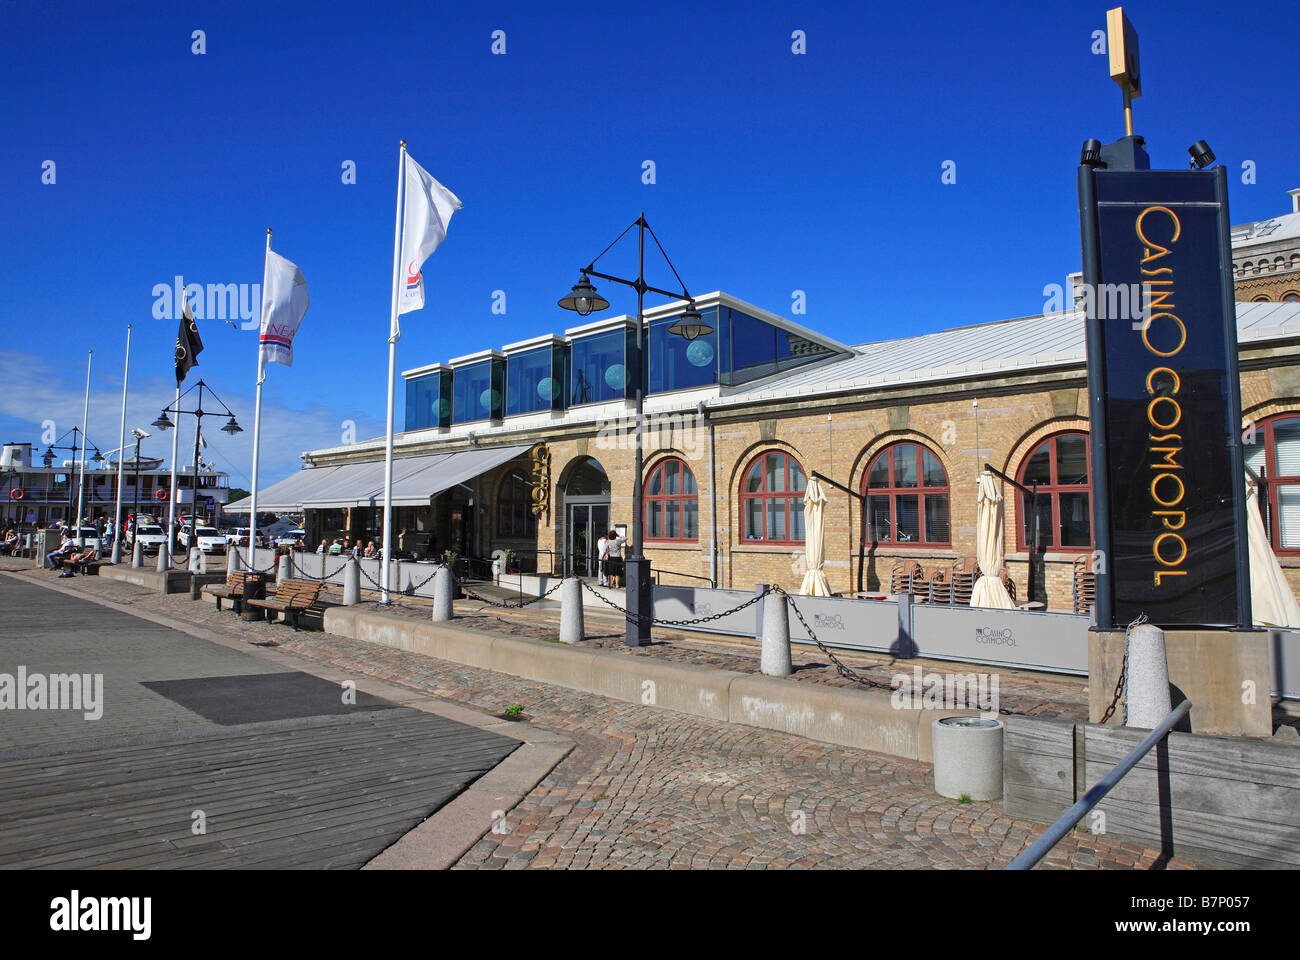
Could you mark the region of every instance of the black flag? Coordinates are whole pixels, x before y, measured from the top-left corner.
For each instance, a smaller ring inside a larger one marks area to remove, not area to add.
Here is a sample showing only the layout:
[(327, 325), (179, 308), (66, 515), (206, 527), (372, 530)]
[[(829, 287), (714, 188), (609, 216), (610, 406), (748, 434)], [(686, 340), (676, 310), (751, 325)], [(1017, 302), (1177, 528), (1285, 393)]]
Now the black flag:
[(175, 370), (178, 387), (192, 367), (197, 365), (197, 357), (204, 348), (187, 298), (183, 295), (183, 315), (180, 322), (175, 349)]

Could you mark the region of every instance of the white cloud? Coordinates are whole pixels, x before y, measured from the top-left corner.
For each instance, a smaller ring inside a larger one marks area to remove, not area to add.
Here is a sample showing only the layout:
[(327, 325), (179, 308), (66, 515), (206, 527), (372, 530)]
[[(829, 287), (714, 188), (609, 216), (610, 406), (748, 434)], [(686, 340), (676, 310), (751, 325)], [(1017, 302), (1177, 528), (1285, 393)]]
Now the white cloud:
[[(43, 445), (42, 422), (52, 419), (57, 437), (69, 434), (63, 443), (71, 443), (70, 429), (81, 426), (85, 383), (85, 354), (71, 356), (58, 365), (47, 356), (11, 350), (0, 352), (0, 421), (11, 418), (5, 440)], [(272, 399), (269, 388), (263, 393), (260, 486), (265, 487), (301, 468), (300, 454), (306, 450), (341, 444), (344, 420), (354, 420), (358, 440), (382, 434), (384, 425), (356, 409), (342, 410), (317, 401), (291, 407)], [(220, 431), (227, 419), (223, 416), (204, 416), (204, 435), (209, 444), (199, 452), (202, 459), (229, 473), (231, 486), (250, 486), (254, 400), (251, 389), (243, 395), (219, 387), (218, 395), (233, 412), (244, 431), (232, 437)], [(172, 435), (150, 426), (163, 408), (174, 402), (174, 382), (168, 377), (145, 376), (132, 371), (128, 395), (126, 429), (129, 442), (131, 427), (141, 427), (153, 435), (142, 444), (143, 456), (160, 456), (170, 462)], [(122, 382), (120, 366), (107, 370), (98, 364), (93, 370), (86, 435), (104, 454), (118, 446)], [(178, 443), (178, 460), (182, 466), (193, 462), (194, 416), (182, 415)], [(201, 368), (194, 369), (183, 384), (182, 409), (194, 410)], [(291, 377), (293, 372), (272, 365), (267, 376)], [(221, 410), (204, 389), (204, 410)], [(71, 459), (69, 451), (58, 451), (59, 459)]]

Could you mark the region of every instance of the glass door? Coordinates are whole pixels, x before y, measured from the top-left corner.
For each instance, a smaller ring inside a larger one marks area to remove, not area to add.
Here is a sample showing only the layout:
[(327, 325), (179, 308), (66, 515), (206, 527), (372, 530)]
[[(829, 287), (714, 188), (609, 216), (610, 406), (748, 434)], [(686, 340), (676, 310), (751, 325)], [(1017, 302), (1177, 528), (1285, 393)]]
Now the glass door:
[(608, 502), (595, 503), (570, 503), (569, 508), (569, 525), (567, 566), (571, 575), (583, 577), (596, 577), (598, 573), (597, 543), (608, 530), (610, 509)]

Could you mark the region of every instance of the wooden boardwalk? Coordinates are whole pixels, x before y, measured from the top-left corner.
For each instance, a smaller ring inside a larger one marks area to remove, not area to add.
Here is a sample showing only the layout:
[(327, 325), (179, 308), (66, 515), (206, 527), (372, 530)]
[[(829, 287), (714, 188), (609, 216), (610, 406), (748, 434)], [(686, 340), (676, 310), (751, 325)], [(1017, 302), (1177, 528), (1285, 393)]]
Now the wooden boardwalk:
[[(16, 760), (0, 753), (0, 868), (359, 868), (509, 754), (518, 742), (403, 707), (350, 717), (312, 718), (177, 738)], [(202, 811), (205, 832), (196, 833), (197, 811)]]

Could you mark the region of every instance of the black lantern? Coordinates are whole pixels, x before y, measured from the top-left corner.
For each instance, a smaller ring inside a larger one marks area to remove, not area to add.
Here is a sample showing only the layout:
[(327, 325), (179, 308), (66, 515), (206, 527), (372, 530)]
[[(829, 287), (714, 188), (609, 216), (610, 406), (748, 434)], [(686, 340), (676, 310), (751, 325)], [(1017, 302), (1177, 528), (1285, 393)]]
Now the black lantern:
[(562, 298), (557, 302), (560, 307), (576, 312), (581, 316), (589, 316), (592, 312), (603, 310), (609, 307), (609, 302), (599, 295), (588, 277), (584, 274), (580, 278), (579, 282), (572, 287), (570, 295)]

